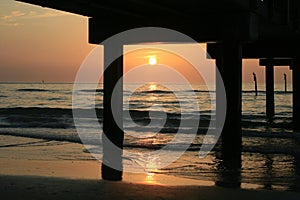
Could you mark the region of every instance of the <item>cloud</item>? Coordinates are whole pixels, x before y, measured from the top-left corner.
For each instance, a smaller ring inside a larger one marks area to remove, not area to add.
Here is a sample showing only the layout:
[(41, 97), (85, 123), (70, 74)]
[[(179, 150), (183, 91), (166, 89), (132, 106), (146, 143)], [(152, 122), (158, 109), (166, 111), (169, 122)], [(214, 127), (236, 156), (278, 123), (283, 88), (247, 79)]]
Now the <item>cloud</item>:
[(11, 14), (11, 16), (16, 17), (24, 16), (26, 14), (20, 11), (12, 11)]
[(0, 26), (20, 26), (25, 24), (19, 22), (28, 19), (35, 19), (42, 18), (55, 17), (67, 15), (68, 14), (64, 12), (54, 11), (43, 11), (39, 12), (33, 11), (23, 12), (19, 10), (16, 10), (12, 11), (8, 14), (4, 15), (0, 15)]
[(34, 11), (30, 11), (26, 14), (27, 15), (22, 18), (25, 19), (32, 19), (39, 18), (54, 17), (62, 16), (66, 15), (66, 13), (54, 11), (50, 11), (44, 12), (39, 13)]
[(21, 11), (15, 10), (16, 11), (11, 11), (9, 14), (5, 15), (0, 15), (0, 25), (3, 26), (11, 26), (15, 27), (23, 25), (23, 24), (17, 21), (17, 19), (21, 17), (26, 15), (27, 14)]
[(0, 19), (2, 19), (6, 20), (11, 18), (11, 16), (7, 15), (0, 15)]
[(13, 27), (22, 26), (25, 24), (14, 22), (0, 22), (0, 26), (12, 26)]
[(7, 20), (18, 17), (23, 16), (26, 14), (20, 11), (12, 11), (10, 14), (6, 15), (0, 15), (0, 18), (6, 20)]

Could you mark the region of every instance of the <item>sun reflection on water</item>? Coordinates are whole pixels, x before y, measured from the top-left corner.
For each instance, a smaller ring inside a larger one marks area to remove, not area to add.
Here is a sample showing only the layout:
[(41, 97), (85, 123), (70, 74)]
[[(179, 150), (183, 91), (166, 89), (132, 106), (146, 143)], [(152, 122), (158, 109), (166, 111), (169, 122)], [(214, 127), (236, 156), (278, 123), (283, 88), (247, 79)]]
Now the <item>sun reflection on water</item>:
[(145, 182), (149, 184), (158, 184), (154, 177), (156, 175), (153, 173), (149, 173), (151, 172), (147, 173)]
[(157, 90), (157, 86), (156, 83), (150, 83), (149, 88), (150, 91), (154, 91)]

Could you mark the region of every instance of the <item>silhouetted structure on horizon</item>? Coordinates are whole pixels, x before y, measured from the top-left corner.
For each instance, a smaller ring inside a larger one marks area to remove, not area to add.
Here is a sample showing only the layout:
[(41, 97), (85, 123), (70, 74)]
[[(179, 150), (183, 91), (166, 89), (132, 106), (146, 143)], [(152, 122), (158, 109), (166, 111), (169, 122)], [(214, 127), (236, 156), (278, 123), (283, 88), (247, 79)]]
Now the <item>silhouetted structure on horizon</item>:
[(258, 92), (257, 83), (257, 77), (255, 73), (253, 72), (254, 88), (255, 88), (255, 96), (258, 96)]
[[(129, 29), (141, 27), (162, 27), (172, 29), (188, 35), (198, 42), (210, 42), (207, 47), (209, 53), (216, 62), (223, 79), (227, 95), (227, 112), (226, 119), (222, 133), (222, 156), (224, 160), (237, 162), (241, 161), (242, 136), (241, 127), (241, 112), (242, 58), (256, 58), (261, 59), (261, 65), (266, 65), (267, 91), (267, 116), (274, 116), (273, 72), (275, 66), (281, 63), (282, 58), (293, 59), (293, 109), (294, 131), (300, 131), (300, 45), (300, 0), (188, 0), (184, 1), (174, 0), (134, 0), (112, 1), (86, 0), (20, 0), (20, 1), (83, 15), (89, 17), (89, 43), (98, 44), (109, 37), (113, 35)], [(113, 87), (122, 75), (122, 57), (110, 65), (110, 69), (104, 75), (104, 132), (116, 145), (122, 147), (123, 143), (123, 131), (115, 126), (110, 126), (116, 124), (112, 116), (110, 103)], [(103, 168), (103, 178), (107, 179), (118, 180), (122, 179), (122, 172), (106, 167), (104, 161)], [(218, 95), (220, 89), (217, 82), (217, 100), (216, 111), (218, 120), (220, 106), (224, 102)], [(104, 156), (107, 162), (111, 162), (111, 155), (104, 147)], [(117, 109), (122, 113), (122, 97), (114, 102), (118, 102)], [(122, 46), (117, 49), (110, 49), (106, 45), (104, 54), (111, 51), (122, 51)], [(131, 41), (125, 44), (144, 42), (155, 42), (155, 37), (151, 41)], [(159, 42), (178, 42), (167, 39)], [(121, 158), (122, 152), (118, 152), (114, 155)], [(118, 89), (123, 89), (121, 84)]]
[(287, 92), (287, 76), (285, 72), (284, 74), (284, 90), (286, 94)]

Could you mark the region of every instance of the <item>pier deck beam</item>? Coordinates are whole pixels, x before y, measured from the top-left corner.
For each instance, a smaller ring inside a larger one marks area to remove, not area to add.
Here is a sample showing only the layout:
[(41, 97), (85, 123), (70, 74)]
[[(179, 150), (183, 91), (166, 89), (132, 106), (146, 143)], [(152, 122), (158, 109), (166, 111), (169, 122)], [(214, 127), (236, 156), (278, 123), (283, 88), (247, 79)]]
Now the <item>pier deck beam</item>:
[[(237, 41), (227, 41), (220, 44), (219, 54), (216, 60), (216, 64), (219, 71), (222, 77), (224, 84), (226, 92), (227, 100), (227, 108), (226, 117), (224, 125), (222, 132), (222, 159), (226, 161), (234, 161), (240, 165), (241, 159), (242, 138), (241, 125), (241, 96), (242, 74), (242, 51), (241, 44)], [(220, 90), (219, 83), (217, 78), (216, 99), (216, 111), (217, 127), (220, 115), (220, 106), (224, 106), (224, 97), (220, 96)]]
[[(115, 49), (109, 46), (104, 46), (104, 66), (108, 66), (104, 73), (104, 97), (103, 104), (104, 108), (103, 117), (103, 149), (102, 172), (102, 178), (106, 180), (116, 180), (114, 181), (122, 180), (122, 171), (123, 167), (122, 163), (124, 131), (123, 130), (123, 121), (122, 117), (123, 109), (123, 82), (122, 78), (123, 74), (123, 55), (115, 60), (109, 65), (108, 60), (106, 55), (115, 55), (117, 50), (121, 56), (123, 52), (123, 45)], [(112, 96), (114, 89), (118, 94), (112, 100)], [(112, 110), (112, 102), (115, 112), (116, 110), (117, 115), (113, 115)], [(121, 79), (121, 83), (117, 84), (120, 79)]]
[(296, 132), (300, 132), (300, 78), (299, 80), (300, 74), (300, 56), (294, 58), (294, 65), (292, 69), (293, 69), (293, 130)]

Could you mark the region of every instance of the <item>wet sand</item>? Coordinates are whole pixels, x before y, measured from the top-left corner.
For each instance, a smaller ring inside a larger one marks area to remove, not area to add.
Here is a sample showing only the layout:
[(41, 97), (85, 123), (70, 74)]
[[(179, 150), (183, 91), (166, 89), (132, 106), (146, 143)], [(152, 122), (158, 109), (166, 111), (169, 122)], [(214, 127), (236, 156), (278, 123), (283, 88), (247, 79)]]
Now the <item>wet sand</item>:
[[(10, 136), (1, 136), (0, 139), (0, 195), (6, 199), (111, 199), (214, 199), (273, 199), (300, 199), (300, 193), (281, 191), (271, 191), (252, 189), (232, 189), (219, 187), (215, 186), (213, 182), (187, 179), (150, 173), (142, 174), (124, 173), (124, 180), (121, 182), (102, 181), (100, 177), (100, 163), (92, 158), (89, 154), (84, 154), (80, 156), (81, 160), (68, 158), (68, 154), (78, 152), (79, 155), (83, 150), (83, 146), (79, 144), (65, 143), (58, 145), (51, 145), (54, 141), (43, 141), (35, 139), (23, 138), (18, 138)], [(48, 145), (41, 145), (46, 142)]]

